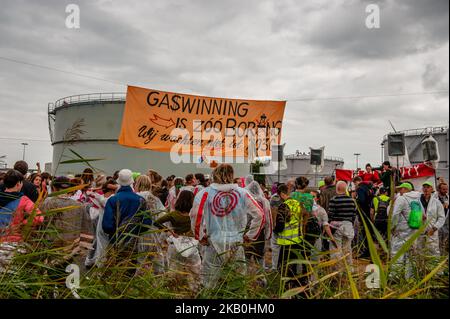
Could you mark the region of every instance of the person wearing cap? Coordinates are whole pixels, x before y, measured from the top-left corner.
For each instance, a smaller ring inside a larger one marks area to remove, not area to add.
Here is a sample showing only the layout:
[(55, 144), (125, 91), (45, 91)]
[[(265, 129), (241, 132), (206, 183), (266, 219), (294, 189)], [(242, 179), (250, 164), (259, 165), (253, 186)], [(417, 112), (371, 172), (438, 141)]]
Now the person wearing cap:
[[(327, 213), (329, 213), (329, 203), (332, 198), (337, 195), (336, 190), (335, 180), (333, 176), (326, 176), (323, 181), (324, 181), (325, 185), (322, 187), (320, 191), (318, 205), (324, 208)], [(330, 250), (329, 241), (325, 240), (323, 241), (322, 242), (322, 251), (325, 252)]]
[(428, 225), (423, 235), (419, 238), (418, 245), (424, 257), (430, 257), (434, 259), (440, 256), (439, 239), (438, 231), (445, 224), (445, 217), (444, 208), (440, 201), (433, 195), (434, 189), (433, 183), (427, 181), (422, 184), (422, 193), (420, 199), (421, 203), (424, 208), (425, 218)]
[(133, 180), (135, 180), (142, 174), (139, 172), (132, 172), (132, 176)]
[(320, 192), (324, 189), (326, 185), (325, 186), (325, 182), (324, 180), (320, 180), (318, 183), (318, 188)]
[(120, 186), (115, 195), (110, 197), (106, 203), (103, 218), (102, 225), (103, 231), (109, 236), (111, 244), (124, 244), (119, 246), (125, 250), (123, 251), (132, 252), (136, 247), (137, 241), (131, 239), (135, 237), (124, 235), (129, 233), (137, 235), (148, 229), (140, 225), (146, 225), (150, 226), (152, 222), (149, 215), (143, 213), (139, 214), (137, 213), (146, 211), (146, 203), (145, 199), (134, 192), (132, 185), (134, 182), (131, 170), (127, 169), (123, 169), (119, 172), (117, 182)]
[[(390, 255), (392, 259), (395, 255), (400, 251), (402, 247), (411, 237), (416, 231), (416, 229), (411, 229), (408, 223), (409, 215), (411, 212), (411, 205), (414, 201), (424, 211), (420, 200), (421, 196), (421, 192), (414, 191), (412, 185), (405, 182), (396, 187), (399, 192), (400, 196), (395, 200), (392, 214), (391, 233), (392, 234), (391, 241), (391, 250)], [(413, 252), (417, 245), (413, 244), (408, 251), (403, 254), (392, 266), (392, 273), (395, 274), (405, 271), (405, 276), (407, 279), (412, 277), (412, 264)]]
[(385, 240), (387, 238), (388, 218), (388, 211), (390, 203), (390, 197), (388, 196), (387, 189), (383, 187), (381, 187), (378, 192), (378, 196), (375, 196), (372, 201), (372, 206), (370, 210), (370, 216), (371, 220), (376, 228), (380, 233)]

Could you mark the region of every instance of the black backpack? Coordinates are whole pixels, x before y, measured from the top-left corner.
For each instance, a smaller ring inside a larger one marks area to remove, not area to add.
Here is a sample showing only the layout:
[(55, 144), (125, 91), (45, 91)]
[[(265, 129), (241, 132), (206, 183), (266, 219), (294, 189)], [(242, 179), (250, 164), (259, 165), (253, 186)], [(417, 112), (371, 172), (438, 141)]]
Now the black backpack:
[(311, 245), (314, 246), (314, 245), (316, 241), (320, 236), (322, 232), (322, 230), (316, 217), (315, 217), (312, 213), (308, 219), (305, 229), (304, 239)]
[(390, 200), (384, 201), (379, 197), (377, 197), (378, 201), (378, 207), (375, 218), (375, 222), (383, 222), (387, 220), (388, 218), (388, 207), (390, 203)]

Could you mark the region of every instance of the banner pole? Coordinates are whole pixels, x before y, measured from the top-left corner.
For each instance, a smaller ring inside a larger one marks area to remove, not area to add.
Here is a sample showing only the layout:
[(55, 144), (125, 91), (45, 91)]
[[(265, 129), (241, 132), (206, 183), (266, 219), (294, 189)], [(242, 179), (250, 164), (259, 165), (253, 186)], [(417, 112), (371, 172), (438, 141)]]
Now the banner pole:
[(278, 157), (278, 185), (280, 182), (280, 162)]
[(394, 183), (394, 189), (397, 185), (396, 184), (397, 179), (398, 179), (400, 183), (401, 181), (400, 182), (401, 176), (399, 178), (398, 175), (400, 171), (399, 168), (399, 157), (397, 154), (396, 159), (396, 163), (397, 161), (396, 166), (395, 174)]
[(317, 183), (318, 168), (318, 167), (317, 163), (315, 166), (315, 178), (314, 183), (315, 181), (315, 186), (316, 188), (318, 184)]

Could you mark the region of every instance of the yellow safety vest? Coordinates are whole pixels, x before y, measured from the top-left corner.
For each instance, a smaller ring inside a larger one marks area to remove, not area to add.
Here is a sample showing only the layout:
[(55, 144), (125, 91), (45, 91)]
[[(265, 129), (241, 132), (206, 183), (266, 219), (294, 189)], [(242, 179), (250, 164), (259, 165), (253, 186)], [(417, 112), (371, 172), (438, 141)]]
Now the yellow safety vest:
[(277, 244), (282, 246), (287, 245), (299, 244), (302, 238), (299, 233), (299, 229), (300, 209), (301, 211), (300, 205), (298, 201), (294, 199), (286, 199), (285, 204), (289, 207), (291, 215), (290, 221), (286, 223), (283, 231), (278, 234)]

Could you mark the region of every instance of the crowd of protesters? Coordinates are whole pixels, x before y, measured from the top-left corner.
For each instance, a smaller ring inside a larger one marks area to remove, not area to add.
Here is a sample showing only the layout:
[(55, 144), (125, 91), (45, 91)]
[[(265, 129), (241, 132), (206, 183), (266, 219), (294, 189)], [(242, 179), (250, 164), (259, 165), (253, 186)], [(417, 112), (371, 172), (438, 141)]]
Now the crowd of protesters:
[[(395, 262), (399, 270), (406, 270), (407, 277), (412, 275), (411, 264), (416, 253), (433, 258), (448, 254), (448, 186), (442, 179), (434, 190), (434, 183), (425, 182), (420, 190), (414, 190), (413, 184), (396, 180), (396, 170), (386, 161), (379, 169), (373, 169), (370, 164), (349, 183), (335, 180), (333, 176), (327, 176), (315, 188), (304, 175), (269, 187), (254, 180), (252, 176), (236, 177), (230, 164), (221, 164), (212, 171), (210, 176), (199, 173), (180, 177), (172, 175), (164, 179), (157, 171), (149, 170), (144, 174), (122, 169), (109, 176), (98, 174), (88, 168), (78, 175), (52, 177), (49, 173), (39, 171), (29, 175), (27, 162), (19, 161), (15, 166), (0, 177), (0, 271), (4, 271), (26, 237), (23, 233), (26, 225), (33, 227), (55, 227), (57, 235), (48, 234), (50, 244), (64, 250), (66, 264), (75, 263), (86, 268), (103, 266), (111, 257), (109, 252), (114, 249), (116, 262), (132, 261), (137, 273), (149, 270), (161, 275), (170, 270), (184, 276), (193, 290), (200, 287), (213, 288), (218, 281), (222, 267), (234, 265), (236, 272), (245, 274), (252, 265), (264, 272), (275, 271), (290, 279), (286, 284), (287, 288), (307, 285), (310, 278), (306, 264), (290, 262), (295, 259), (313, 260), (319, 262), (324, 259), (340, 259), (338, 264), (352, 266), (355, 257), (370, 259), (368, 234), (378, 242), (377, 232), (390, 248), (390, 255), (394, 256), (419, 228), (422, 232), (414, 245)], [(414, 218), (418, 213), (420, 220), (414, 224)]]

